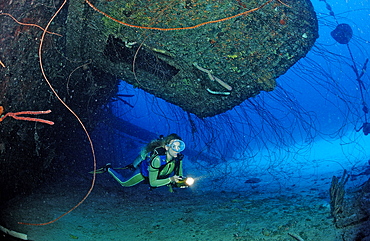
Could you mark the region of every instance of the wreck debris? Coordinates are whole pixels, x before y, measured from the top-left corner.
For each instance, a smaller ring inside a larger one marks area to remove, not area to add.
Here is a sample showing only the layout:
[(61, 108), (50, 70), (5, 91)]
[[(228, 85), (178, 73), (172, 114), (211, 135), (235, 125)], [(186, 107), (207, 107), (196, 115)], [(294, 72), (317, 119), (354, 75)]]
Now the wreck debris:
[(340, 180), (340, 183), (338, 177), (334, 176), (333, 176), (331, 185), (330, 190), (330, 200), (331, 214), (334, 218), (335, 222), (337, 220), (339, 215), (344, 212), (343, 211), (343, 206), (345, 191), (344, 187), (349, 177), (346, 170), (344, 170), (343, 174)]
[(230, 95), (230, 92), (223, 92), (210, 90), (209, 88), (205, 89), (210, 93), (216, 95)]
[(287, 234), (296, 240), (299, 241), (303, 241), (305, 240), (298, 235), (293, 233), (289, 233)]
[(28, 240), (28, 239), (27, 235), (22, 233), (11, 230), (8, 229), (0, 225), (0, 231), (13, 237), (19, 239), (24, 240)]
[[(333, 176), (331, 185), (330, 190), (330, 201), (331, 213), (334, 219), (335, 226), (338, 228), (344, 228), (349, 226), (360, 225), (365, 222), (369, 222), (370, 213), (367, 208), (370, 202), (369, 197), (370, 189), (368, 188), (370, 185), (370, 179), (366, 182), (353, 190), (349, 195), (346, 195), (345, 186), (350, 176), (345, 169), (341, 178)], [(345, 240), (353, 240), (351, 237)], [(365, 235), (370, 235), (369, 233)]]
[(222, 86), (228, 90), (231, 91), (232, 89), (232, 87), (223, 81), (212, 74), (211, 71), (201, 67), (196, 63), (196, 62), (192, 64), (199, 70), (203, 72), (207, 73), (207, 74), (211, 81), (216, 81)]

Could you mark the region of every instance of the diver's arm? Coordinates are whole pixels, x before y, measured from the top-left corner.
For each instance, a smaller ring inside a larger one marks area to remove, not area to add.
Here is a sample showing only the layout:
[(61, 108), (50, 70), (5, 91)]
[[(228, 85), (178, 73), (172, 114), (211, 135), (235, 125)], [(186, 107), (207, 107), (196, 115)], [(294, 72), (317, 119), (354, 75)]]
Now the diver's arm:
[(182, 162), (183, 164), (182, 159), (179, 164), (179, 167), (178, 176), (183, 176), (183, 166)]
[(149, 180), (150, 186), (154, 187), (158, 187), (170, 184), (172, 182), (171, 179), (171, 178), (158, 179), (159, 173), (160, 162), (160, 158), (158, 157), (157, 157), (152, 160), (152, 165), (149, 166)]

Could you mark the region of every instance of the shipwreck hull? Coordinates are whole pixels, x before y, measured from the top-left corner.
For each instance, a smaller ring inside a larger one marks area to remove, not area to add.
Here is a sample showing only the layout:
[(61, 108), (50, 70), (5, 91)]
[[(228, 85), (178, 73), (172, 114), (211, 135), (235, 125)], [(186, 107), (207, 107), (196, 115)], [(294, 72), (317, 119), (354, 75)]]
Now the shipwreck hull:
[[(127, 82), (202, 118), (217, 115), (231, 109), (245, 100), (256, 95), (262, 91), (272, 91), (276, 85), (276, 78), (283, 74), (310, 50), (318, 36), (318, 28), (317, 19), (310, 1), (284, 1), (284, 5), (277, 1), (267, 3), (262, 1), (197, 1), (171, 2), (158, 0), (153, 2), (127, 1), (94, 1), (88, 5), (80, 1), (72, 1), (68, 10), (67, 51), (69, 58), (91, 60), (93, 66), (110, 73)], [(246, 12), (256, 8), (261, 8), (249, 13)], [(236, 17), (232, 17), (241, 13), (246, 13)], [(213, 23), (203, 24), (213, 20)]]

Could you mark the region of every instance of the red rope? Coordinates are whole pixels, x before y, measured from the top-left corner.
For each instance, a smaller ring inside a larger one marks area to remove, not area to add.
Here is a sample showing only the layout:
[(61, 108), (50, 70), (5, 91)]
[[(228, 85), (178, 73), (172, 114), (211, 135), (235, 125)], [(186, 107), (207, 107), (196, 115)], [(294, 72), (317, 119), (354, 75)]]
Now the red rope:
[(167, 31), (182, 30), (186, 30), (193, 29), (206, 25), (225, 21), (242, 16), (242, 15), (246, 15), (252, 12), (254, 12), (261, 9), (265, 6), (275, 0), (269, 0), (264, 3), (258, 7), (245, 11), (235, 15), (215, 20), (212, 20), (191, 26), (183, 27), (174, 27), (164, 28), (156, 27), (142, 26), (130, 24), (116, 19), (94, 6), (89, 0), (85, 0), (88, 5), (93, 9), (101, 14), (114, 21), (118, 23), (129, 27), (141, 29), (147, 29), (154, 30)]

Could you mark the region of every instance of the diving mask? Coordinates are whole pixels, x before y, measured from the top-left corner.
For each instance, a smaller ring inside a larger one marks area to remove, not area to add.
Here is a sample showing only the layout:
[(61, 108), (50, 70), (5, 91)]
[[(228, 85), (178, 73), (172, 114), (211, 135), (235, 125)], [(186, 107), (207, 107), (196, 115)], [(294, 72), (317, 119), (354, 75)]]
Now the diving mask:
[(170, 144), (166, 145), (171, 148), (173, 151), (178, 152), (182, 152), (185, 148), (185, 144), (182, 140), (177, 139), (173, 140)]

